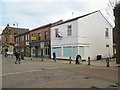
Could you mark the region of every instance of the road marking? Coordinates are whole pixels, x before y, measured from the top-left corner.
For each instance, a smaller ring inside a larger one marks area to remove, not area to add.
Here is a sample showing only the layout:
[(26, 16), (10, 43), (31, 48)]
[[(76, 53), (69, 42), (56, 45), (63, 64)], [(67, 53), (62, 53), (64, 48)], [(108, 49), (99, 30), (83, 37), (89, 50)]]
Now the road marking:
[[(43, 68), (40, 70), (31, 70), (27, 71), (17, 72), (9, 73), (0, 75), (1, 76), (5, 76), (18, 74), (24, 73), (37, 72), (45, 70), (56, 69), (58, 69), (62, 67), (54, 67), (56, 68)], [(66, 68), (67, 67), (63, 67), (62, 68)], [(70, 66), (69, 68), (71, 68)]]
[(41, 70), (29, 70), (29, 71), (17, 72), (9, 73), (0, 75), (1, 76), (5, 76), (17, 74), (25, 73), (29, 72), (27, 73), (32, 72), (43, 71)]
[[(79, 67), (80, 68), (84, 68), (88, 66), (83, 66), (81, 67), (77, 66), (75, 67), (60, 67), (47, 68), (43, 68), (39, 70), (30, 70), (26, 71), (18, 72), (9, 73), (0, 75), (0, 77), (5, 76), (19, 74), (24, 73), (37, 72), (45, 70), (58, 69), (70, 68), (74, 68)], [(91, 66), (87, 68), (96, 69), (101, 69), (114, 70), (118, 70), (118, 69), (106, 68), (108, 67), (105, 68), (104, 66), (104, 68), (92, 66)]]

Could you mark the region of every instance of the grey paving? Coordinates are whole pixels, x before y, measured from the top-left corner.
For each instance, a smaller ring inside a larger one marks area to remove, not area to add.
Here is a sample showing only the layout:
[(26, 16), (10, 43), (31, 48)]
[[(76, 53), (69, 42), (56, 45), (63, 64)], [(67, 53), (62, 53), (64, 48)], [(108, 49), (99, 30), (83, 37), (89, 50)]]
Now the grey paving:
[(106, 67), (105, 61), (92, 61), (90, 66), (87, 65), (87, 62), (82, 62), (82, 64), (78, 65), (77, 66), (73, 60), (71, 65), (69, 62), (64, 60), (57, 60), (57, 62), (52, 61), (54, 60), (48, 59), (44, 59), (43, 63), (40, 59), (41, 58), (33, 58), (33, 60), (29, 60), (31, 59), (27, 57), (26, 56), (24, 61), (23, 59), (21, 62), (21, 64), (14, 64), (15, 60), (15, 57), (6, 57), (8, 58), (3, 57), (2, 60), (2, 76), (1, 74), (2, 80), (2, 87), (5, 88), (118, 88), (118, 69), (117, 65), (114, 60), (110, 61), (110, 68)]

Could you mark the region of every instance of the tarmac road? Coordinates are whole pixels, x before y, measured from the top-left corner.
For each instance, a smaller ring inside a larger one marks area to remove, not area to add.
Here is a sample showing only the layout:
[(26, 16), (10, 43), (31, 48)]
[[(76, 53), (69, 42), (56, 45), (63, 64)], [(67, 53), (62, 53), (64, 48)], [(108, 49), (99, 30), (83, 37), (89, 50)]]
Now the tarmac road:
[(28, 59), (30, 58), (25, 58), (25, 60), (23, 60), (22, 59), (21, 64), (14, 64), (15, 58), (7, 57), (8, 58), (3, 57), (2, 60), (2, 76), (1, 74), (2, 80), (2, 87), (5, 88), (118, 88), (118, 69), (117, 67), (113, 67), (107, 68), (107, 67), (91, 65), (89, 66), (85, 64), (77, 65), (72, 62), (72, 64), (69, 64), (68, 61), (64, 61), (62, 60), (55, 62), (53, 60), (47, 59), (44, 61), (43, 62), (39, 59), (34, 58), (33, 60)]

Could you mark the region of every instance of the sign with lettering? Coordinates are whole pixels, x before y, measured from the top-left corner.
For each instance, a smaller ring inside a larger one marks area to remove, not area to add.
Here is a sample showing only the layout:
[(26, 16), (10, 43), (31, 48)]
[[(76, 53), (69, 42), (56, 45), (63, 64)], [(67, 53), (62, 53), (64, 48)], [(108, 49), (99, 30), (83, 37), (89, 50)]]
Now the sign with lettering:
[(36, 40), (36, 38), (37, 37), (33, 36), (32, 35), (31, 40), (35, 41), (33, 40)]
[(41, 48), (44, 48), (44, 42), (41, 42), (40, 45)]

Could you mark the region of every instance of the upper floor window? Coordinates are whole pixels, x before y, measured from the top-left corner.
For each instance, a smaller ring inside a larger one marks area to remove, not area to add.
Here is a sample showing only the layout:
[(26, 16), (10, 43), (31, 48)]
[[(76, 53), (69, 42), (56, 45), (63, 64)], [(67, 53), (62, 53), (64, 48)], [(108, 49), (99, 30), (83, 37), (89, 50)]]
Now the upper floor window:
[(72, 34), (72, 25), (68, 25), (67, 28), (67, 32), (68, 36), (71, 36)]
[(107, 37), (108, 39), (109, 35), (109, 30), (110, 29), (106, 28), (105, 33), (105, 37)]
[(16, 43), (20, 42), (19, 41), (19, 37), (16, 37)]
[(32, 36), (36, 36), (33, 34), (32, 32)]
[(8, 40), (6, 36), (5, 40), (6, 39), (5, 41), (7, 42)]
[(41, 40), (41, 33), (38, 33), (38, 40)]
[(58, 32), (58, 28), (56, 28), (55, 31), (55, 37), (57, 37)]
[(24, 41), (24, 36), (23, 37), (22, 35), (21, 40)]
[(29, 34), (27, 35), (28, 37), (28, 41), (29, 39)]
[(27, 34), (26, 33), (25, 38), (27, 41), (28, 39)]
[(48, 39), (48, 31), (45, 31), (45, 39)]

